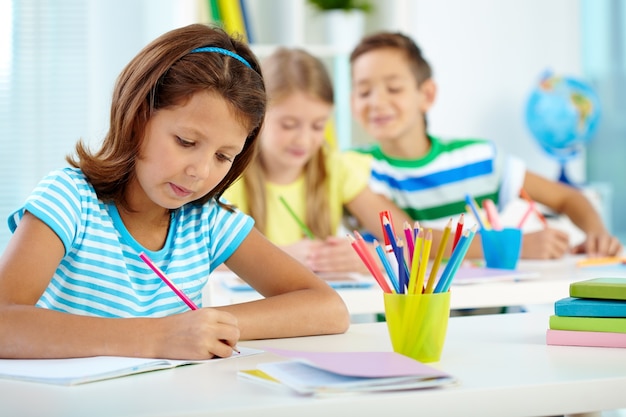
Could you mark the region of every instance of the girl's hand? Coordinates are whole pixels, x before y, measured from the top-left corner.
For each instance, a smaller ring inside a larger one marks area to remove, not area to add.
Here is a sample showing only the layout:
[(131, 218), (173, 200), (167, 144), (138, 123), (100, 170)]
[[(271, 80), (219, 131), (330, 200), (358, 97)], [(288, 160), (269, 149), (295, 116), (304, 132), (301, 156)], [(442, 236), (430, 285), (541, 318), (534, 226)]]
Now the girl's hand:
[(599, 234), (587, 234), (585, 241), (572, 249), (572, 253), (577, 254), (585, 253), (591, 256), (613, 256), (619, 254), (622, 250), (622, 245), (617, 238), (606, 233)]
[(367, 269), (351, 245), (348, 239), (339, 237), (330, 237), (311, 248), (311, 251), (307, 259), (306, 264), (309, 268), (316, 272), (355, 272), (368, 273)]
[(301, 263), (308, 266), (307, 262), (311, 254), (315, 250), (314, 248), (323, 244), (317, 240), (303, 239), (293, 244), (280, 247), (282, 249)]
[(555, 259), (563, 257), (569, 251), (569, 237), (567, 233), (556, 229), (547, 228), (537, 232), (529, 233), (523, 235), (522, 249), (521, 258), (526, 259)]
[(157, 338), (156, 357), (176, 359), (199, 360), (209, 359), (215, 357), (227, 357), (231, 356), (240, 336), (237, 320), (235, 316), (230, 313), (209, 308), (203, 308), (187, 312), (158, 319), (163, 321), (161, 337)]

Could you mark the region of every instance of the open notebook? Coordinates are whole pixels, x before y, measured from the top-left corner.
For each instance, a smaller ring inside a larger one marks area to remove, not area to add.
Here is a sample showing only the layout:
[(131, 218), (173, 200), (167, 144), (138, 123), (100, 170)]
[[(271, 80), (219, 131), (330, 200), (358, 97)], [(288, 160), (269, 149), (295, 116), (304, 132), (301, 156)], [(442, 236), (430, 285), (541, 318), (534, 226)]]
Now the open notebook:
[(190, 360), (178, 360), (106, 356), (60, 359), (0, 359), (0, 378), (11, 379), (60, 385), (74, 385), (121, 377), (151, 371), (174, 368), (179, 366), (212, 362), (256, 354), (263, 352), (262, 350), (240, 347), (240, 353), (234, 353), (230, 358), (218, 358), (194, 361)]

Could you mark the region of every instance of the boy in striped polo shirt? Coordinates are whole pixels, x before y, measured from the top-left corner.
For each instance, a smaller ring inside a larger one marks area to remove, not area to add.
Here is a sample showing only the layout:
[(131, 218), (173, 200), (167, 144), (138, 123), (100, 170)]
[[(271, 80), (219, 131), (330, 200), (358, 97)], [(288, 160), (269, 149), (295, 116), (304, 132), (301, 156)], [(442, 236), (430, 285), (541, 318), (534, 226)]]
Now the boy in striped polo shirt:
[[(586, 235), (585, 241), (571, 249), (569, 245), (569, 237), (565, 232), (551, 228), (523, 235), (522, 258), (559, 258), (570, 251), (577, 253), (585, 252), (591, 255), (615, 255), (623, 249), (619, 241), (607, 231), (599, 215), (584, 195), (572, 187), (549, 180), (526, 170), (523, 162), (516, 158), (503, 155), (490, 141), (479, 139), (463, 139), (445, 141), (427, 133), (426, 114), (433, 104), (437, 92), (430, 66), (415, 43), (408, 37), (399, 33), (381, 32), (364, 37), (350, 55), (353, 88), (351, 102), (354, 117), (377, 142), (371, 146), (355, 150), (372, 155), (371, 188), (389, 197), (414, 219), (441, 229), (447, 220), (466, 211), (465, 194), (473, 196), (479, 204), (489, 198), (502, 208), (524, 189), (532, 199), (570, 218)], [(467, 257), (481, 257), (480, 239), (474, 239)], [(435, 231), (433, 245), (440, 239), (441, 231)]]

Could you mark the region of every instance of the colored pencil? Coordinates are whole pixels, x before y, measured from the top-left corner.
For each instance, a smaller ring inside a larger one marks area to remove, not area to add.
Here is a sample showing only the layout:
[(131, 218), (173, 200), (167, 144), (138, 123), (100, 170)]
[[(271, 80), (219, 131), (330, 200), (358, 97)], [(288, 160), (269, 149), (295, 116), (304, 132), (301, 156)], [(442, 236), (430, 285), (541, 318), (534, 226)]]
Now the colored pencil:
[(395, 234), (393, 230), (393, 227), (390, 220), (387, 216), (383, 216), (382, 221), (384, 229), (385, 234), (387, 238), (386, 243), (388, 238), (389, 243), (395, 251), (397, 247), (397, 243)]
[(394, 250), (395, 255), (398, 262), (398, 267), (399, 287), (400, 291), (404, 294), (406, 288), (409, 286), (409, 274), (405, 258), (404, 251), (404, 244), (402, 240), (398, 239), (396, 248)]
[(432, 242), (432, 230), (429, 228), (425, 235), (423, 245), (419, 270), (417, 281), (414, 291), (414, 293), (420, 294), (424, 291), (424, 286), (425, 276), (428, 264)]
[(413, 261), (414, 238), (413, 234), (413, 230), (408, 222), (405, 221), (404, 226), (405, 242), (406, 240), (407, 246), (407, 251), (409, 258), (409, 265), (411, 265)]
[(529, 203), (533, 202), (533, 209), (535, 213), (539, 219), (542, 223), (544, 227), (548, 226), (546, 218), (544, 216), (539, 209), (537, 209), (536, 205), (527, 192), (523, 187), (520, 191), (520, 193), (521, 197)]
[(390, 211), (386, 210), (379, 212), (379, 217), (383, 234), (384, 238), (384, 242), (385, 246), (387, 246), (391, 244), (386, 228), (384, 224), (384, 218), (387, 218), (388, 220), (391, 224), (392, 231), (392, 235), (395, 236), (395, 232), (393, 229), (393, 225)]
[(315, 239), (314, 235), (310, 229), (306, 225), (297, 215), (290, 206), (282, 196), (278, 196), (280, 201), (300, 228), (305, 235), (310, 239)]
[(192, 310), (197, 310), (198, 308), (196, 304), (166, 276), (164, 272), (154, 264), (148, 256), (144, 252), (140, 252), (139, 256), (153, 271), (165, 284), (167, 284), (174, 293)]
[(460, 238), (456, 248), (454, 250), (435, 287), (434, 292), (435, 293), (447, 291), (452, 280), (458, 268), (461, 264), (475, 233), (476, 227), (475, 225), (471, 230), (466, 230)]
[(397, 274), (394, 270), (389, 261), (385, 252), (380, 244), (376, 239), (373, 243), (377, 254), (388, 276), (389, 280), (394, 288), (396, 293), (400, 293), (399, 281)]
[(414, 249), (413, 257), (413, 261), (411, 265), (411, 269), (409, 278), (408, 293), (411, 294), (415, 294), (417, 290), (417, 282), (419, 273), (421, 257), (421, 253), (424, 239), (424, 233), (422, 228), (418, 233), (415, 244)]
[(488, 220), (491, 226), (495, 230), (502, 230), (502, 224), (500, 220), (498, 212), (494, 202), (490, 199), (484, 199), (483, 202), (483, 208), (486, 214)]
[(484, 222), (478, 206), (475, 200), (468, 194), (465, 195), (465, 200), (467, 204), (471, 210), (476, 219), (476, 220), (479, 224), (481, 229), (485, 229), (487, 228)]
[(531, 213), (535, 212), (534, 205), (534, 201), (529, 201), (527, 209), (524, 213), (519, 222), (517, 226), (517, 228), (521, 229), (529, 217)]
[(452, 250), (454, 251), (462, 234), (464, 226), (464, 215), (465, 214), (461, 213), (458, 221), (456, 226), (455, 235), (453, 241)]
[(476, 233), (476, 227), (474, 227), (468, 231), (468, 235), (466, 241), (462, 247), (461, 253), (459, 255), (458, 259), (454, 262), (453, 268), (444, 285), (441, 292), (445, 292), (448, 291), (450, 286), (464, 259), (469, 248)]
[(444, 255), (447, 243), (451, 232), (452, 218), (451, 218), (444, 229), (441, 241), (440, 241), (436, 256), (432, 266), (428, 280), (426, 286), (425, 293), (429, 294), (433, 292), (433, 288), (437, 277), (437, 273)]
[(366, 244), (361, 235), (356, 230), (354, 233), (356, 238), (348, 234), (347, 236), (350, 240), (352, 246), (372, 275), (378, 283), (382, 290), (387, 293), (392, 293), (392, 291), (378, 267), (372, 255), (370, 254)]
[[(198, 306), (181, 290), (167, 276), (144, 252), (140, 252), (139, 256), (142, 260), (178, 297), (192, 310), (198, 310)], [(232, 350), (239, 354), (240, 352), (237, 348), (231, 346)]]
[(418, 234), (420, 229), (420, 225), (418, 221), (417, 220), (414, 222), (413, 229), (413, 236), (414, 240), (417, 239)]

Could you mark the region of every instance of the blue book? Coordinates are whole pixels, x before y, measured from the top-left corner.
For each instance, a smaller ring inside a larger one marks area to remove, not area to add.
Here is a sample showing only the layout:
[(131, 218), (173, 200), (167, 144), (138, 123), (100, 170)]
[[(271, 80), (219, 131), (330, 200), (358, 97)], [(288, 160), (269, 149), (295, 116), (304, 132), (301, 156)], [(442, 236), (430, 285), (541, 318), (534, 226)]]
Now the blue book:
[(626, 317), (626, 300), (592, 299), (567, 297), (555, 302), (555, 312), (556, 316), (571, 317)]

